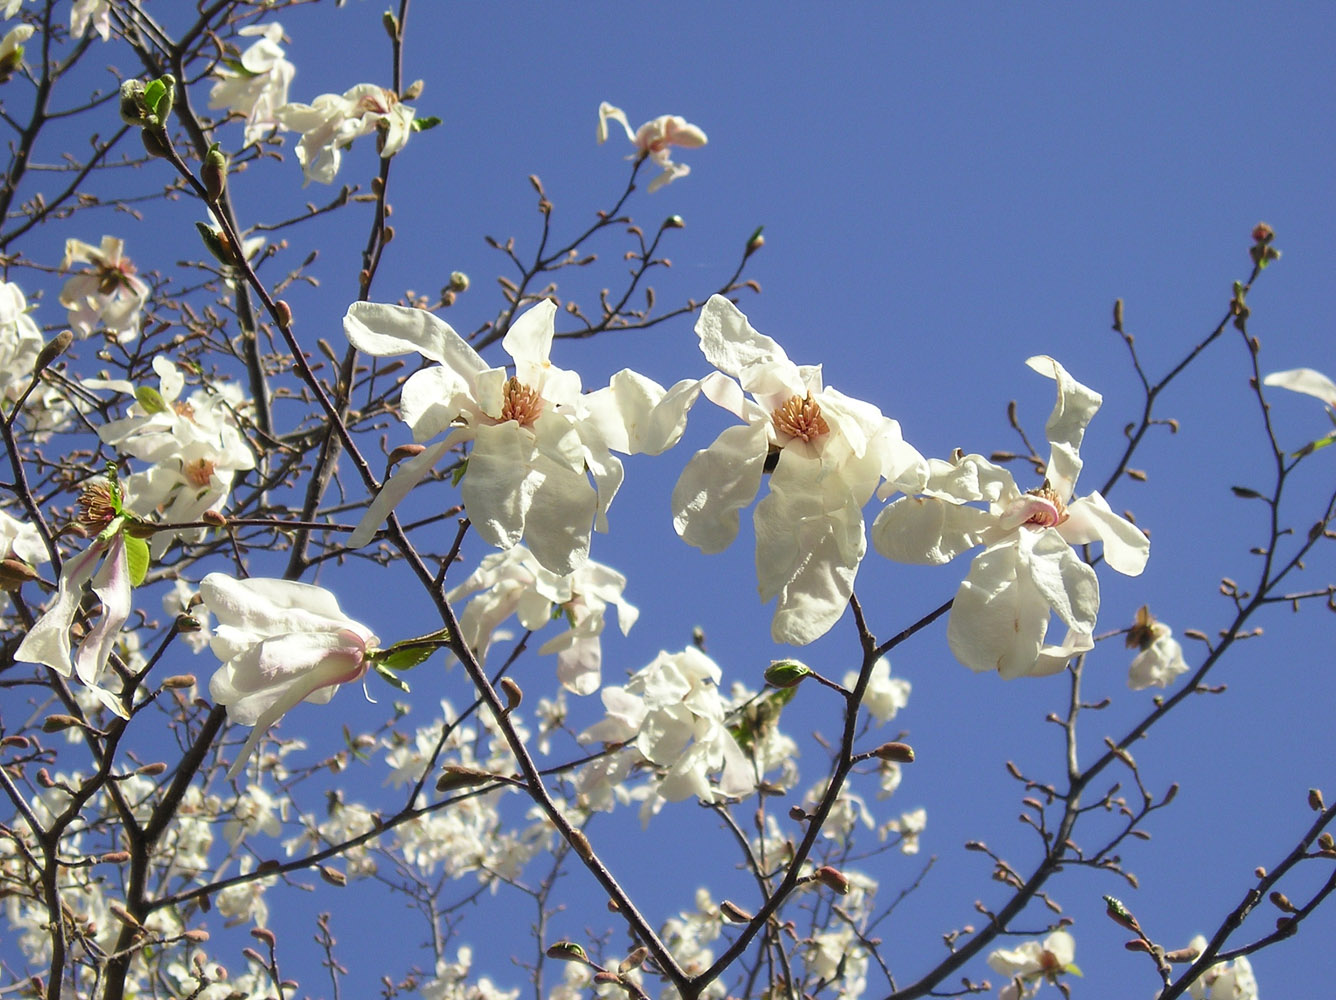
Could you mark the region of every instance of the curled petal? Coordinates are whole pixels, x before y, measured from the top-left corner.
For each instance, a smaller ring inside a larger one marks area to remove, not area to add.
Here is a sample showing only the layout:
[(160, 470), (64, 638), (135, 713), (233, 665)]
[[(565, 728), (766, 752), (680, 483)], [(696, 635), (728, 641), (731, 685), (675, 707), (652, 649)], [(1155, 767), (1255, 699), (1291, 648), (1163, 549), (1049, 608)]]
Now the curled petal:
[(1324, 374), (1310, 368), (1298, 368), (1269, 374), (1263, 380), (1263, 385), (1281, 387), (1296, 392), (1306, 394), (1319, 399), (1331, 407), (1336, 408), (1336, 383)]
[(621, 124), (625, 131), (628, 141), (635, 142), (635, 136), (623, 111), (607, 102), (601, 102), (599, 110), (599, 120), (597, 134), (598, 143), (602, 144), (608, 139), (608, 131), (607, 122), (614, 121)]
[(675, 529), (684, 540), (708, 554), (722, 551), (732, 543), (739, 529), (739, 510), (752, 502), (759, 490), (768, 446), (768, 432), (764, 423), (726, 428), (707, 449), (697, 452), (686, 465), (673, 491), (672, 502)]
[(1058, 529), (1070, 544), (1083, 544), (1096, 541), (1102, 542), (1104, 558), (1111, 568), (1124, 575), (1137, 576), (1144, 570), (1149, 554), (1149, 538), (1131, 522), (1113, 512), (1099, 492), (1092, 493), (1075, 501), (1067, 508), (1068, 518)]
[(702, 350), (708, 361), (721, 371), (739, 378), (747, 367), (775, 361), (788, 362), (787, 355), (775, 341), (755, 330), (741, 311), (728, 298), (715, 294), (707, 301), (695, 326)]
[(1057, 491), (1064, 501), (1072, 496), (1082, 465), (1079, 451), (1086, 427), (1102, 403), (1101, 395), (1078, 382), (1053, 358), (1041, 355), (1027, 359), (1027, 365), (1039, 373), (1056, 380), (1058, 391), (1057, 401), (1046, 425), (1046, 433), (1052, 448), (1046, 474), (1052, 488)]
[(473, 349), (445, 322), (426, 310), (382, 303), (358, 302), (350, 306), (344, 318), (344, 331), (350, 343), (364, 353), (384, 357), (416, 352), (465, 376), (483, 371), (489, 367)]

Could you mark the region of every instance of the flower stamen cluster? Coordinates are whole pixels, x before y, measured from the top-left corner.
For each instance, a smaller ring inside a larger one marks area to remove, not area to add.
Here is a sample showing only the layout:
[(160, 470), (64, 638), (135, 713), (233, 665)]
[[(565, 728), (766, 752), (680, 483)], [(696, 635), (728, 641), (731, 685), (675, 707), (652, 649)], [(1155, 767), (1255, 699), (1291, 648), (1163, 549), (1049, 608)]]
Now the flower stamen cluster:
[(100, 478), (86, 485), (77, 498), (76, 505), (79, 512), (76, 519), (81, 526), (93, 533), (99, 532), (106, 528), (117, 515), (117, 507), (110, 482)]
[(828, 434), (831, 428), (821, 414), (821, 409), (809, 390), (805, 398), (795, 395), (782, 405), (774, 410), (771, 417), (774, 427), (778, 433), (809, 443)]
[(504, 395), (500, 416), (500, 422), (515, 420), (521, 427), (531, 428), (543, 411), (545, 401), (539, 392), (521, 382), (518, 377), (511, 376), (505, 384)]
[(1025, 496), (1035, 498), (1035, 501), (1025, 501), (1030, 513), (1023, 524), (1038, 529), (1056, 527), (1064, 523), (1068, 518), (1066, 503), (1060, 494), (1045, 481), (1041, 487), (1027, 491)]

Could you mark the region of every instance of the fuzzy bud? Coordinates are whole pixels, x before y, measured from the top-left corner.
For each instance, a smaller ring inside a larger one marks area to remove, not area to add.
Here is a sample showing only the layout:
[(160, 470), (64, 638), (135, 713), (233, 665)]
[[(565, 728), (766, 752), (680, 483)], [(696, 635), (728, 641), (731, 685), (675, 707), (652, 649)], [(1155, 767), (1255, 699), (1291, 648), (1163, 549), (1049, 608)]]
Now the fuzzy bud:
[(213, 143), (206, 155), (201, 170), (201, 180), (206, 192), (206, 198), (211, 203), (217, 203), (225, 191), (228, 168), (228, 159), (220, 150), (218, 143)]
[(33, 369), (34, 375), (44, 370), (67, 350), (73, 341), (75, 335), (69, 330), (65, 330), (46, 343), (38, 354)]
[(461, 765), (446, 765), (436, 783), (437, 792), (443, 792), (485, 784), (496, 779), (490, 772)]
[(816, 880), (840, 895), (847, 895), (850, 887), (848, 878), (837, 869), (828, 865), (819, 867), (814, 874)]
[(725, 900), (719, 904), (720, 913), (724, 920), (734, 923), (744, 923), (749, 922), (752, 918), (752, 914), (738, 906), (731, 901)]
[(587, 964), (588, 958), (583, 948), (574, 942), (566, 941), (560, 941), (547, 948), (545, 952), (547, 957), (557, 960), (576, 962)]
[(512, 678), (506, 677), (501, 679), (498, 685), (506, 699), (505, 712), (510, 713), (521, 704), (523, 693), (521, 688)]
[(876, 757), (883, 760), (901, 763), (911, 763), (915, 761), (915, 753), (912, 747), (902, 742), (888, 742), (876, 748), (873, 752)]
[(768, 683), (777, 688), (791, 688), (799, 684), (804, 678), (812, 673), (811, 669), (796, 660), (779, 660), (771, 663), (764, 673), (764, 678)]

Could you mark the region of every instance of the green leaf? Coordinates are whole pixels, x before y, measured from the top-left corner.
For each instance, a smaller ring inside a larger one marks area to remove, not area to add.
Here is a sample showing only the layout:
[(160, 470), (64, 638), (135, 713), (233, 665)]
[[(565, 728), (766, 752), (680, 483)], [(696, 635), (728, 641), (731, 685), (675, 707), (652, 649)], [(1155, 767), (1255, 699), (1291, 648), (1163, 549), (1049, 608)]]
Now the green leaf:
[(467, 471), (468, 459), (463, 459), (452, 474), (452, 478), (451, 485), (457, 487)]
[(405, 682), (390, 669), (380, 662), (376, 661), (373, 666), (377, 674), (381, 676), (388, 684), (405, 693), (410, 693), (409, 685)]
[(405, 644), (396, 645), (378, 655), (376, 660), (377, 666), (393, 671), (402, 671), (410, 669), (429, 659), (437, 647), (435, 644)]
[(146, 84), (142, 98), (145, 108), (151, 113), (156, 115), (158, 107), (166, 94), (166, 85), (162, 79), (156, 79)]
[(1083, 973), (1079, 967), (1074, 963), (1067, 963), (1063, 968), (1063, 972), (1083, 978)]
[(159, 391), (151, 387), (142, 386), (135, 389), (135, 397), (141, 407), (147, 414), (152, 415), (168, 411), (167, 404)]
[(442, 119), (435, 116), (427, 116), (414, 119), (411, 126), (413, 131), (422, 132), (432, 129), (442, 124)]
[(150, 553), (148, 544), (145, 540), (134, 537), (127, 533), (123, 533), (123, 543), (125, 547), (131, 585), (138, 586), (144, 582), (150, 563)]

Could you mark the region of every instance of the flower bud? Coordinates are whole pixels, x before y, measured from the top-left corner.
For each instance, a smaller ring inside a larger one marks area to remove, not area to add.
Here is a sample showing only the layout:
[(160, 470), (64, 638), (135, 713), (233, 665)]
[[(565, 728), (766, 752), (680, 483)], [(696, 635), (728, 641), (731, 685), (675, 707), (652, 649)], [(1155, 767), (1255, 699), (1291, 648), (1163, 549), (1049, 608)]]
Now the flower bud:
[(750, 256), (764, 247), (765, 241), (762, 232), (763, 227), (758, 227), (749, 239), (746, 245), (744, 253), (744, 259)]
[(498, 685), (506, 699), (505, 712), (510, 713), (521, 704), (523, 693), (519, 685), (512, 678), (506, 677), (501, 679)]
[(169, 676), (162, 681), (161, 686), (164, 689), (174, 690), (181, 689), (187, 689), (193, 686), (197, 683), (196, 677), (191, 674)]
[(325, 882), (337, 887), (343, 887), (347, 885), (347, 876), (342, 872), (332, 867), (324, 865), (318, 865), (318, 870), (321, 877)]
[(685, 221), (681, 216), (676, 214), (667, 218), (663, 224), (663, 229), (680, 229), (685, 227)]
[(277, 300), (275, 303), (275, 311), (277, 322), (282, 329), (290, 329), (293, 322), (292, 310), (285, 300)]
[(269, 928), (252, 928), (250, 932), (252, 937), (264, 943), (271, 949), (275, 948), (277, 941), (275, 933)]
[(484, 784), (495, 780), (495, 776), (489, 772), (461, 765), (446, 765), (436, 783), (436, 791), (442, 792)]
[(159, 761), (146, 764), (136, 769), (134, 773), (141, 776), (152, 777), (160, 775), (167, 771), (167, 763)]
[(39, 574), (25, 562), (15, 557), (8, 557), (0, 561), (0, 589), (8, 591), (18, 590), (22, 584), (39, 578)]
[(131, 854), (127, 851), (122, 850), (105, 853), (100, 858), (98, 863), (117, 864), (123, 864), (131, 860)]
[(216, 203), (222, 196), (225, 190), (228, 170), (228, 161), (226, 156), (220, 151), (218, 143), (213, 143), (206, 155), (201, 170), (201, 180), (206, 191), (207, 200), (211, 203)]
[(847, 895), (849, 891), (849, 879), (841, 872), (832, 866), (827, 865), (819, 867), (813, 875), (817, 880), (840, 895)]
[(877, 747), (873, 752), (878, 759), (900, 763), (911, 763), (915, 761), (915, 752), (911, 746), (902, 742), (888, 742)]
[(37, 374), (44, 370), (68, 349), (75, 337), (71, 330), (65, 330), (46, 343), (38, 354), (33, 369), (33, 375)]
[(227, 517), (220, 512), (213, 510), (207, 510), (200, 515), (200, 520), (212, 526), (220, 528), (227, 526)]
[(6, 37), (10, 41), (15, 44), (13, 49), (0, 60), (0, 83), (8, 82), (17, 70), (22, 66), (24, 53), (24, 46), (18, 43), (26, 42), (34, 33), (35, 29), (32, 25), (20, 25), (12, 30)]
[(1324, 811), (1325, 807), (1323, 795), (1320, 789), (1312, 788), (1308, 792), (1308, 803), (1311, 809), (1318, 812)]
[(1268, 243), (1274, 238), (1275, 234), (1271, 226), (1264, 222), (1259, 222), (1252, 231), (1252, 239), (1257, 243), (1263, 244)]
[(642, 945), (633, 951), (619, 964), (618, 969), (619, 974), (624, 974), (627, 972), (639, 967), (645, 961), (649, 954), (648, 948)]
[(459, 271), (453, 271), (450, 275), (447, 290), (459, 293), (467, 291), (470, 285), (470, 279), (466, 273)]
[(169, 158), (171, 151), (169, 142), (164, 131), (146, 127), (140, 133), (143, 146), (145, 150), (151, 157), (160, 158)]
[(736, 905), (732, 901), (726, 900), (719, 904), (720, 913), (724, 920), (735, 923), (744, 923), (749, 922), (752, 918), (752, 914)]
[(790, 688), (799, 684), (804, 678), (812, 673), (810, 669), (800, 662), (793, 660), (779, 660), (774, 662), (765, 670), (764, 678), (771, 685), (778, 688)]
[(583, 948), (574, 942), (566, 941), (560, 941), (547, 948), (545, 953), (548, 958), (559, 960), (584, 963), (589, 961)]
[(187, 941), (193, 943), (202, 943), (209, 940), (210, 936), (208, 931), (202, 928), (196, 928), (185, 931), (182, 936)]

